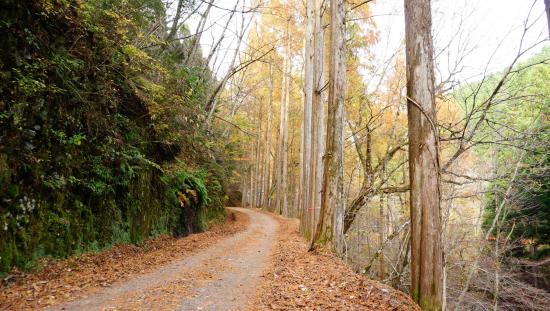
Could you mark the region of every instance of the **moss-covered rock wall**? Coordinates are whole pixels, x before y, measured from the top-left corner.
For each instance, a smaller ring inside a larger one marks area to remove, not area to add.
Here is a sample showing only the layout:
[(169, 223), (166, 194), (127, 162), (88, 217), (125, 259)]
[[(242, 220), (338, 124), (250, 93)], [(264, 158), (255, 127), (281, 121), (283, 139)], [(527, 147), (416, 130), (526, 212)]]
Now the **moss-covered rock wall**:
[[(223, 181), (228, 168), (218, 160), (223, 157), (223, 149), (196, 145), (196, 141), (215, 141), (215, 135), (207, 136), (200, 128), (200, 103), (208, 89), (200, 75), (209, 74), (204, 66), (186, 67), (181, 64), (184, 57), (180, 49), (145, 49), (136, 45), (151, 21), (165, 13), (161, 1), (120, 1), (94, 0), (82, 2), (71, 0), (3, 0), (0, 12), (0, 172), (0, 272), (6, 272), (14, 266), (27, 267), (39, 256), (63, 257), (76, 252), (103, 248), (115, 243), (130, 242), (135, 243), (159, 233), (190, 233), (181, 226), (202, 230), (205, 222), (223, 213)], [(185, 186), (199, 188), (203, 196), (192, 219), (183, 219), (175, 194), (177, 189)]]

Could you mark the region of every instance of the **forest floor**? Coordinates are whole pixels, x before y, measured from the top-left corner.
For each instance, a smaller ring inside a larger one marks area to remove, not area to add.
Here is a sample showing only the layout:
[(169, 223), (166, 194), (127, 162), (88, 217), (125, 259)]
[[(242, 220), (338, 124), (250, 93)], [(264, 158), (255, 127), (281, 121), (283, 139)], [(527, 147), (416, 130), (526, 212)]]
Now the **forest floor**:
[(382, 311), (391, 310), (410, 310), (421, 311), (408, 295), (391, 287), (369, 279), (365, 276), (355, 272), (339, 258), (331, 253), (322, 250), (311, 252), (307, 251), (309, 246), (298, 230), (299, 224), (298, 220), (274, 216), (278, 219), (280, 228), (276, 245), (273, 250), (271, 264), (264, 275), (265, 279), (255, 298), (249, 305), (249, 310), (378, 310)]
[(0, 286), (0, 310), (46, 309), (51, 310), (292, 310), (419, 310), (407, 295), (358, 274), (333, 255), (323, 252), (307, 253), (307, 242), (298, 235), (297, 221), (250, 209), (233, 208), (226, 223), (213, 226), (209, 231), (178, 239), (167, 237), (160, 237), (147, 242), (143, 246), (121, 245), (97, 254), (88, 254), (62, 261), (45, 263), (43, 269), (36, 273), (16, 275), (15, 282)]

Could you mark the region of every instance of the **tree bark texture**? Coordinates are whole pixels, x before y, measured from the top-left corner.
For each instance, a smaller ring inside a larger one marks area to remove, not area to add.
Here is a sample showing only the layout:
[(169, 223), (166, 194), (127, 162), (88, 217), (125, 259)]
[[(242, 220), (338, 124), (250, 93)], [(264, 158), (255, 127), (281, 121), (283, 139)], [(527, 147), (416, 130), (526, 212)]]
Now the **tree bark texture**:
[(312, 211), (311, 220), (311, 232), (313, 232), (317, 223), (321, 198), (320, 191), (322, 183), (322, 161), (324, 149), (324, 139), (323, 135), (324, 131), (324, 101), (323, 90), (325, 82), (324, 73), (324, 28), (322, 23), (323, 1), (315, 0), (315, 9), (314, 16), (315, 20), (314, 29), (314, 44), (313, 67), (313, 87), (312, 110), (312, 140), (311, 155), (312, 159), (311, 163), (310, 194), (310, 205), (309, 209)]
[(284, 215), (288, 215), (288, 197), (287, 193), (288, 157), (288, 113), (290, 90), (291, 60), (290, 59), (290, 40), (291, 38), (289, 28), (290, 21), (287, 21), (287, 27), (285, 36), (286, 44), (284, 51), (283, 72), (280, 113), (279, 136), (278, 157), (276, 165), (277, 167), (277, 193), (276, 208), (277, 212)]
[(327, 118), (326, 150), (324, 158), (323, 179), (321, 194), (321, 207), (318, 224), (312, 240), (311, 250), (317, 245), (328, 244), (336, 253), (342, 254), (344, 249), (343, 228), (344, 203), (343, 196), (343, 174), (344, 114), (346, 74), (345, 51), (345, 4), (343, 0), (330, 0), (330, 36), (329, 91)]
[(409, 152), (410, 202), (411, 230), (411, 293), (414, 299), (423, 310), (441, 310), (443, 303), (443, 255), (441, 241), (440, 199), (439, 180), (439, 154), (434, 89), (433, 45), (431, 31), (431, 5), (430, 0), (405, 0), (407, 93)]

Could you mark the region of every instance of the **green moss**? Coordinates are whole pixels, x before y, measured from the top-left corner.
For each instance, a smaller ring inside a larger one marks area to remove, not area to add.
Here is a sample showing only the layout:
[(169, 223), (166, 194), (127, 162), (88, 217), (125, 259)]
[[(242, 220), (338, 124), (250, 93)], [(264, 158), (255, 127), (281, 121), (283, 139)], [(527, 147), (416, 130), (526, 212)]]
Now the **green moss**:
[[(197, 112), (203, 103), (209, 86), (205, 81), (210, 72), (201, 66), (186, 67), (182, 65), (185, 56), (180, 51), (188, 45), (177, 42), (174, 50), (144, 50), (132, 45), (133, 40), (165, 13), (161, 0), (129, 1), (95, 0), (82, 2), (74, 0), (9, 1), (0, 12), (0, 43), (4, 48), (0, 53), (0, 215), (0, 271), (5, 272), (15, 265), (24, 268), (33, 267), (36, 258), (47, 256), (62, 258), (72, 254), (100, 250), (118, 243), (139, 243), (148, 238), (163, 233), (184, 234), (183, 225), (191, 229), (184, 233), (204, 230), (210, 221), (222, 218), (225, 193), (223, 183), (229, 175), (230, 165), (222, 161), (227, 145), (216, 143), (212, 132), (207, 132), (199, 125), (204, 116)], [(192, 207), (193, 213), (184, 215), (174, 199), (174, 189), (192, 188), (199, 193), (200, 202)]]

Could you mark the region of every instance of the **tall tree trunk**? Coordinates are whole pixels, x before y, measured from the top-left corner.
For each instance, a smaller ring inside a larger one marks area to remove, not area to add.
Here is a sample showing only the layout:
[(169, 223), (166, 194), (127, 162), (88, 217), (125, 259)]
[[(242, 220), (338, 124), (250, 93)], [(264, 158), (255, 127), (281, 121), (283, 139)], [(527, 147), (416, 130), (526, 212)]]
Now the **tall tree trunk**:
[(179, 24), (179, 20), (181, 16), (181, 14), (183, 7), (184, 0), (179, 0), (178, 3), (174, 19), (172, 23), (171, 29), (167, 37), (168, 40), (171, 40), (176, 35)]
[(346, 70), (345, 57), (345, 2), (341, 0), (330, 0), (330, 32), (331, 36), (330, 47), (329, 82), (329, 92), (327, 122), (326, 149), (324, 160), (323, 178), (321, 200), (321, 207), (318, 224), (312, 239), (312, 243), (310, 249), (314, 249), (316, 245), (328, 244), (339, 254), (343, 253), (344, 240), (343, 235), (343, 217), (344, 213), (343, 184), (344, 107), (345, 99)]
[[(257, 184), (255, 180), (256, 178), (257, 166), (257, 162), (258, 152), (257, 145), (259, 141), (259, 133), (257, 133), (256, 137), (256, 141), (251, 144), (252, 154), (251, 176), (250, 179), (251, 183), (250, 188), (251, 192), (250, 207), (252, 208), (256, 207), (255, 204), (257, 192)], [(259, 120), (259, 114), (258, 112), (257, 120)]]
[[(253, 177), (253, 164), (251, 164), (248, 169), (249, 177), (248, 175), (249, 181), (248, 194), (247, 199), (248, 203), (248, 207), (252, 208), (253, 188), (254, 190)], [(250, 159), (252, 159), (254, 154), (254, 150), (253, 143), (251, 143), (250, 150)]]
[(550, 0), (544, 0), (545, 4), (545, 8), (547, 17), (547, 21), (549, 34), (549, 40), (550, 38)]
[(270, 177), (270, 160), (271, 138), (271, 120), (272, 116), (273, 94), (273, 66), (270, 62), (269, 68), (270, 72), (269, 80), (270, 79), (269, 99), (267, 115), (266, 141), (265, 147), (264, 164), (263, 174), (262, 189), (262, 193), (263, 201), (261, 204), (265, 207), (270, 208), (269, 203)]
[[(188, 66), (191, 60), (194, 56), (196, 52), (197, 47), (199, 46), (203, 31), (210, 12), (213, 5), (214, 0), (210, 0), (208, 4), (207, 8), (203, 14), (202, 15), (196, 30), (191, 48), (184, 62), (184, 66)], [(202, 57), (202, 55), (199, 56)]]
[(314, 82), (313, 86), (312, 115), (312, 140), (311, 155), (312, 159), (310, 185), (310, 208), (312, 212), (311, 221), (311, 232), (315, 231), (315, 226), (318, 220), (319, 207), (321, 199), (320, 192), (322, 181), (322, 160), (324, 149), (324, 142), (323, 138), (324, 128), (324, 101), (323, 97), (324, 77), (324, 29), (322, 23), (322, 13), (324, 1), (315, 0), (315, 13), (314, 42), (313, 69), (313, 76)]
[(262, 171), (261, 167), (262, 157), (261, 143), (262, 135), (262, 124), (263, 118), (262, 111), (263, 106), (260, 101), (258, 116), (258, 128), (256, 149), (255, 170), (254, 196), (253, 207), (260, 207), (261, 197), (261, 175)]
[(440, 196), (438, 135), (436, 117), (434, 89), (433, 47), (431, 31), (431, 5), (430, 0), (405, 0), (405, 7), (407, 85), (407, 93), (409, 152), (410, 204), (411, 226), (411, 293), (414, 299), (423, 310), (441, 310), (443, 305), (443, 254), (441, 240)]
[(384, 201), (384, 194), (380, 193), (379, 208), (379, 248), (382, 250), (379, 256), (379, 278), (382, 282), (385, 278), (385, 270), (384, 253), (383, 248), (384, 250), (385, 236), (385, 224)]
[(285, 57), (287, 58), (286, 62), (287, 66), (286, 71), (284, 102), (284, 114), (283, 137), (282, 172), (282, 188), (283, 192), (282, 209), (282, 215), (289, 215), (288, 210), (288, 187), (287, 183), (288, 177), (288, 149), (289, 145), (288, 141), (289, 113), (290, 98), (291, 76), (292, 63), (290, 57), (291, 51), (290, 47), (291, 41), (291, 36), (289, 27), (290, 25), (290, 20), (288, 20), (287, 25), (287, 40), (286, 53)]
[[(205, 62), (206, 66), (205, 66), (204, 70), (207, 70), (212, 58), (220, 48), (221, 44), (225, 38), (225, 35), (228, 28), (232, 20), (234, 15), (237, 10), (237, 7), (240, 1), (236, 1), (234, 6), (223, 29), (220, 36), (216, 42), (212, 47), (207, 57)], [(216, 62), (212, 63), (212, 67), (216, 64), (214, 63)]]
[(302, 214), (300, 227), (302, 232), (307, 236), (311, 236), (310, 225), (312, 218), (311, 207), (309, 202), (310, 186), (310, 182), (312, 166), (311, 150), (312, 144), (312, 121), (314, 77), (313, 75), (315, 46), (314, 46), (315, 16), (316, 5), (315, 0), (306, 0), (306, 29), (304, 49), (304, 93), (302, 127), (302, 148), (301, 169), (300, 202), (300, 206), (302, 210)]
[[(293, 206), (296, 210), (297, 208), (300, 221), (299, 225), (299, 231), (305, 236), (307, 236), (306, 228), (308, 227), (306, 223), (307, 221), (307, 211), (303, 203), (302, 196), (303, 198), (303, 190), (305, 186), (304, 183), (305, 165), (303, 165), (304, 154), (305, 146), (304, 147), (305, 142), (304, 135), (305, 137), (304, 122), (301, 123), (300, 138), (299, 161), (300, 161), (299, 170), (299, 182), (297, 186), (296, 194)], [(304, 119), (302, 116), (302, 120)]]
[(246, 203), (247, 203), (246, 199), (247, 195), (247, 176), (246, 171), (245, 169), (241, 177), (241, 207), (246, 207)]
[(281, 99), (280, 105), (279, 124), (278, 138), (277, 153), (277, 157), (275, 165), (276, 169), (276, 198), (275, 211), (281, 214), (283, 209), (281, 208), (283, 191), (282, 186), (282, 166), (283, 148), (284, 116), (284, 104), (285, 100), (284, 98), (286, 82), (286, 55), (283, 60), (282, 86)]
[(243, 184), (242, 199), (241, 206), (245, 209), (248, 203), (247, 199), (248, 197), (248, 193), (247, 170), (245, 170), (243, 176), (242, 175)]
[(287, 195), (286, 190), (286, 177), (285, 175), (287, 158), (285, 152), (285, 135), (288, 139), (288, 129), (286, 129), (287, 110), (286, 107), (288, 83), (287, 82), (290, 78), (288, 73), (290, 66), (290, 49), (288, 48), (290, 35), (289, 32), (289, 22), (288, 20), (285, 38), (287, 41), (285, 46), (283, 60), (282, 85), (280, 109), (279, 139), (278, 146), (278, 157), (276, 165), (277, 167), (277, 192), (276, 206), (275, 208), (278, 213), (283, 214), (286, 210)]

